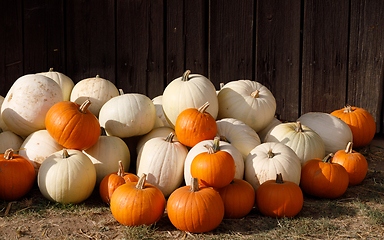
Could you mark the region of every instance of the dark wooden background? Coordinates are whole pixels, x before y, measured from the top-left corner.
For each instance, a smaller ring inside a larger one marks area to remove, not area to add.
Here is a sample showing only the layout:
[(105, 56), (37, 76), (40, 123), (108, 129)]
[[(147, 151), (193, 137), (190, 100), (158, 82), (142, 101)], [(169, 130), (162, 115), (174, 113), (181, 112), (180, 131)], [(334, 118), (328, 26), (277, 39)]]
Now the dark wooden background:
[(48, 71), (52, 67), (57, 71), (64, 73), (76, 83), (82, 79), (98, 75), (111, 81), (125, 92), (136, 92), (145, 94), (151, 98), (161, 94), (167, 83), (180, 76), (187, 69), (206, 76), (219, 88), (219, 84), (241, 79), (255, 80), (267, 86), (275, 96), (277, 103), (277, 113), (281, 120), (295, 121), (301, 114), (312, 111), (330, 112), (347, 104), (365, 108), (373, 115), (377, 123), (377, 131), (383, 133), (384, 17), (384, 0), (181, 0), (2, 0), (0, 4), (0, 95), (4, 96), (14, 81), (24, 74)]

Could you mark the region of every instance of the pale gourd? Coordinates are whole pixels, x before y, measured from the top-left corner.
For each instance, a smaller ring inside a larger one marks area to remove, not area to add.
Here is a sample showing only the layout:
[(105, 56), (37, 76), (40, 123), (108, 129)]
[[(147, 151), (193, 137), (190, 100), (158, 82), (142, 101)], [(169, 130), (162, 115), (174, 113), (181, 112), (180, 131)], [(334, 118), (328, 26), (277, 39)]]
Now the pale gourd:
[(45, 116), (49, 109), (55, 104), (64, 100), (60, 86), (52, 79), (39, 74), (28, 74), (17, 79), (10, 88), (5, 98), (1, 107), (1, 111), (2, 119), (11, 131), (24, 138), (33, 132), (38, 130), (45, 129)]
[(96, 170), (96, 185), (99, 185), (103, 178), (107, 175), (116, 172), (116, 166), (118, 166), (120, 161), (122, 162), (124, 169), (129, 169), (130, 165), (130, 153), (129, 149), (127, 145), (121, 138), (114, 136), (100, 136), (97, 142), (91, 147), (82, 151), (90, 158), (94, 165)]
[(0, 154), (6, 153), (5, 152), (6, 150), (10, 148), (16, 151), (14, 152), (17, 153), (18, 153), (18, 149), (20, 149), (23, 142), (24, 141), (23, 138), (22, 138), (11, 131), (1, 131), (1, 128), (0, 131)]
[(163, 111), (166, 118), (170, 126), (174, 128), (176, 121), (178, 116), (183, 110), (191, 108), (198, 108), (202, 106), (207, 102), (210, 104), (206, 111), (207, 112), (212, 115), (213, 118), (216, 119), (218, 112), (218, 101), (215, 88), (213, 84), (209, 79), (202, 75), (198, 74), (191, 74), (190, 70), (187, 70), (183, 75), (183, 76), (175, 79), (168, 84), (165, 89), (162, 96)]
[(260, 139), (257, 133), (250, 127), (243, 122), (239, 120), (232, 118), (224, 118), (216, 121), (217, 125), (217, 134), (223, 142), (225, 141), (231, 144), (235, 147), (240, 151), (242, 155), (244, 160), (245, 160), (251, 150), (257, 146), (261, 143)]
[(162, 126), (169, 127), (171, 127), (166, 118), (163, 111), (163, 106), (162, 102), (163, 96), (161, 95), (158, 96), (152, 99), (153, 104), (154, 103), (156, 110), (157, 115), (159, 119), (160, 119), (163, 124)]
[[(214, 142), (214, 140), (205, 140), (200, 142), (190, 149), (187, 156), (185, 160), (184, 169), (184, 180), (186, 185), (191, 185), (192, 183), (191, 166), (193, 160), (197, 155), (201, 153), (208, 152), (208, 149), (204, 146), (207, 145), (213, 146)], [(234, 178), (243, 179), (244, 175), (244, 160), (242, 155), (240, 151), (235, 147), (229, 143), (224, 141), (220, 141), (219, 143), (220, 151), (225, 151), (229, 153), (233, 158), (235, 162), (235, 167), (236, 169)]]
[(349, 126), (345, 122), (338, 118), (332, 115), (327, 113), (317, 112), (310, 112), (302, 115), (298, 120), (304, 125), (312, 129), (322, 138), (325, 145), (325, 154), (334, 153), (340, 150), (345, 149), (349, 142), (353, 142), (353, 135), (351, 130)]
[(138, 154), (136, 165), (137, 172), (136, 175), (141, 176), (143, 173), (147, 174), (147, 178), (146, 182), (151, 184), (157, 187), (161, 190), (165, 197), (167, 197), (183, 183), (183, 176), (184, 162), (188, 153), (187, 147), (177, 141), (173, 141), (174, 133), (170, 133), (166, 138), (160, 137), (156, 137), (149, 140), (145, 143)]
[(135, 93), (128, 93), (117, 96), (111, 99), (103, 105), (100, 111), (99, 118), (100, 125), (105, 129), (107, 135), (116, 136), (122, 138), (126, 138), (134, 136), (138, 136), (146, 134), (151, 131), (154, 127), (157, 116), (155, 107), (152, 101), (146, 95)]
[(93, 192), (96, 182), (96, 171), (92, 162), (86, 154), (79, 150), (71, 149), (66, 149), (54, 153), (45, 159), (41, 165), (38, 175), (38, 187), (43, 196), (51, 201), (57, 202), (65, 204), (72, 203), (74, 204), (79, 203), (87, 199)]
[(276, 126), (282, 123), (282, 122), (275, 117), (274, 117), (268, 125), (262, 130), (258, 132), (258, 134), (260, 138), (262, 143), (266, 142), (267, 137), (271, 129), (272, 129)]
[(71, 92), (70, 101), (75, 102), (81, 105), (85, 100), (89, 99), (92, 103), (88, 109), (98, 118), (101, 107), (110, 99), (119, 95), (119, 91), (115, 85), (110, 81), (106, 79), (102, 78), (97, 75), (96, 77), (88, 78), (82, 80), (75, 84)]
[(245, 168), (244, 179), (251, 184), (256, 191), (260, 185), (266, 181), (276, 179), (276, 174), (281, 173), (284, 180), (289, 181), (296, 183), (298, 185), (300, 184), (301, 172), (301, 164), (300, 160), (294, 151), (289, 147), (282, 143), (274, 142), (267, 142), (259, 145), (252, 150), (249, 154), (245, 162)]
[(53, 70), (53, 68), (50, 68), (48, 72), (46, 72), (36, 73), (47, 77), (48, 77), (52, 79), (56, 82), (58, 83), (62, 90), (63, 96), (63, 100), (65, 101), (69, 101), (72, 90), (74, 86), (74, 83), (71, 78), (70, 78), (64, 74)]
[(302, 165), (307, 161), (315, 158), (322, 159), (325, 157), (325, 146), (323, 141), (321, 137), (314, 131), (308, 127), (302, 124), (298, 121), (299, 122), (293, 122), (283, 123), (276, 126), (272, 129), (267, 137), (266, 142), (279, 142), (284, 144), (291, 148), (295, 152), (299, 158)]
[[(139, 153), (143, 145), (149, 140), (153, 138), (158, 137), (166, 138), (171, 132), (174, 134), (175, 134), (175, 132), (173, 128), (167, 127), (164, 126), (164, 127), (155, 128), (148, 133), (140, 137), (137, 143), (136, 148), (136, 152)], [(178, 141), (177, 138), (176, 134), (173, 138), (173, 141)]]
[(249, 80), (238, 80), (229, 82), (223, 86), (218, 94), (219, 108), (218, 119), (227, 118), (235, 118), (240, 120), (252, 128), (257, 132), (265, 128), (274, 117), (276, 109), (276, 102), (274, 97), (268, 88), (257, 82)]

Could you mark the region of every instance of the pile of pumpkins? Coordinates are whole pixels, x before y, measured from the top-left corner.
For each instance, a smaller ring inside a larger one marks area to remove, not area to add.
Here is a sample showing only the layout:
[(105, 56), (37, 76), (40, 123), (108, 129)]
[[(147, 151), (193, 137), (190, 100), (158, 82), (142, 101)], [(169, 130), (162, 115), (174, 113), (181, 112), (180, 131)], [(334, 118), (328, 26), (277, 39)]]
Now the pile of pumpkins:
[[(240, 218), (246, 216), (255, 206), (264, 215), (274, 217), (293, 217), (301, 211), (303, 204), (303, 192), (316, 197), (337, 198), (344, 194), (348, 186), (356, 185), (363, 181), (367, 172), (367, 162), (364, 156), (352, 149), (352, 144), (356, 147), (367, 145), (374, 137), (376, 129), (373, 117), (363, 108), (347, 106), (331, 113), (313, 112), (305, 113), (294, 122), (282, 122), (275, 117), (276, 103), (274, 96), (266, 87), (256, 81), (246, 80), (235, 80), (222, 85), (217, 91), (211, 81), (201, 74), (192, 74), (189, 70), (168, 84), (161, 95), (151, 99), (140, 93), (124, 93), (111, 82), (98, 76), (81, 80), (76, 84), (67, 76), (51, 69), (47, 72), (24, 75), (15, 81), (5, 97), (0, 98), (1, 111), (0, 120), (0, 184), (0, 199), (11, 201), (22, 197), (29, 192), (36, 180), (42, 194), (49, 200), (64, 203), (79, 203), (88, 198), (97, 186), (101, 199), (110, 206), (111, 212), (119, 223), (129, 226), (148, 225), (156, 223), (166, 211), (171, 223), (180, 230), (196, 233), (206, 232), (215, 229), (224, 218)], [(136, 146), (135, 173), (125, 172), (131, 165), (130, 150), (124, 140), (133, 137), (139, 138)]]

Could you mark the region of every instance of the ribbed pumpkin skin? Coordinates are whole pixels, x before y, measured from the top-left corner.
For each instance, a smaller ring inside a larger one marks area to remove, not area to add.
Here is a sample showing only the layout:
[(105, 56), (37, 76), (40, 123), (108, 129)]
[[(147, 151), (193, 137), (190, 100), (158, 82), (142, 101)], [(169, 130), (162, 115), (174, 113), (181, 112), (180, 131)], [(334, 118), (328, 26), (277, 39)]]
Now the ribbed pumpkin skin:
[(96, 143), (100, 135), (101, 130), (100, 125), (98, 120), (88, 109), (83, 113), (79, 111), (80, 105), (76, 103), (68, 101), (62, 101), (51, 107), (47, 113), (45, 120), (46, 128), (52, 137), (61, 145), (65, 148), (71, 149), (84, 150), (90, 147)]
[(219, 226), (224, 216), (224, 203), (219, 193), (211, 187), (203, 187), (196, 191), (191, 191), (191, 186), (184, 186), (175, 190), (168, 199), (167, 206), (167, 210), (168, 218), (175, 227), (180, 230), (193, 233), (201, 233), (211, 231)]
[(117, 188), (112, 195), (110, 203), (110, 208), (113, 216), (118, 222), (126, 226), (131, 226), (150, 225), (156, 223), (162, 216), (165, 209), (166, 200), (162, 192), (157, 188), (149, 183), (145, 183), (143, 189), (136, 188), (137, 182), (128, 182)]
[(26, 159), (20, 155), (14, 154), (12, 159), (5, 159), (4, 156), (6, 154), (0, 154), (0, 199), (8, 201), (13, 201), (18, 199), (22, 197), (28, 193), (32, 188), (35, 181), (35, 171), (33, 165)]
[(255, 203), (255, 192), (251, 184), (250, 184), (244, 180), (235, 178), (230, 184), (222, 188), (216, 189), (219, 193), (223, 200), (225, 208), (225, 212), (224, 217), (227, 218), (241, 218), (247, 215), (252, 209)]
[(303, 194), (299, 186), (293, 182), (287, 181), (282, 182), (284, 183), (279, 183), (275, 180), (269, 180), (261, 184), (256, 193), (256, 202), (259, 210), (263, 215), (267, 216), (280, 218), (285, 217), (293, 217), (297, 215), (301, 210), (303, 206)]
[[(308, 161), (302, 166), (300, 188), (301, 186), (302, 191), (310, 195), (323, 198), (329, 198), (331, 199), (339, 197), (345, 193), (349, 184), (349, 178), (348, 173), (342, 165), (334, 163), (328, 162), (322, 162), (325, 160), (317, 159), (313, 159)], [(324, 157), (328, 158), (329, 156)]]
[(355, 147), (359, 147), (368, 145), (373, 139), (376, 132), (376, 127), (375, 120), (369, 112), (362, 108), (356, 107), (346, 106), (345, 108), (337, 110), (330, 114), (339, 118), (347, 124), (350, 128), (352, 132), (353, 136), (353, 143)]

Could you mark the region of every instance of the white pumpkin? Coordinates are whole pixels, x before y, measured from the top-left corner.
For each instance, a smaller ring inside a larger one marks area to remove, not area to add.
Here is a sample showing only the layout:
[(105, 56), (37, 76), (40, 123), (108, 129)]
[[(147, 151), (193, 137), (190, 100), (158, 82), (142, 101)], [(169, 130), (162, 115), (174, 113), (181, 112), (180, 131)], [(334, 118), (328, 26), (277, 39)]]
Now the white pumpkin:
[(70, 78), (64, 74), (53, 70), (53, 68), (50, 68), (48, 72), (46, 72), (36, 73), (47, 77), (48, 77), (52, 79), (56, 82), (58, 83), (62, 90), (63, 96), (63, 100), (66, 101), (70, 101), (70, 97), (72, 90), (74, 86), (74, 83), (71, 78)]
[[(190, 149), (184, 163), (184, 180), (186, 185), (191, 185), (192, 183), (191, 166), (193, 160), (197, 155), (201, 153), (208, 152), (207, 148), (203, 146), (205, 145), (209, 145), (213, 146), (214, 142), (214, 140), (205, 140), (200, 142)], [(235, 162), (236, 171), (235, 172), (235, 177), (233, 178), (243, 179), (244, 175), (244, 161), (241, 152), (235, 147), (229, 143), (224, 141), (220, 141), (219, 143), (220, 151), (225, 151), (229, 153), (233, 158)]]
[(282, 123), (282, 122), (275, 117), (274, 117), (268, 125), (262, 130), (258, 132), (258, 134), (260, 138), (262, 143), (266, 142), (267, 135), (269, 134), (270, 130), (274, 128), (276, 126)]
[(92, 193), (94, 189), (96, 181), (96, 171), (94, 165), (87, 155), (85, 155), (82, 151), (73, 149), (66, 149), (54, 153), (45, 159), (41, 165), (38, 175), (38, 187), (43, 196), (52, 201), (66, 204), (69, 203), (79, 203), (87, 199)]
[(190, 108), (199, 108), (207, 102), (210, 104), (206, 111), (211, 114), (214, 119), (216, 119), (218, 112), (218, 101), (215, 88), (212, 82), (207, 78), (202, 75), (198, 74), (190, 74), (190, 70), (187, 70), (182, 77), (177, 78), (170, 82), (166, 87), (163, 93), (162, 98), (163, 111), (166, 118), (170, 126), (174, 128), (178, 115), (184, 110)]
[(257, 82), (249, 80), (237, 80), (229, 82), (223, 86), (218, 95), (219, 107), (218, 119), (227, 118), (235, 118), (240, 120), (252, 128), (257, 132), (265, 128), (272, 120), (275, 114), (276, 108), (276, 102), (273, 95), (268, 88)]
[(272, 129), (267, 137), (266, 142), (279, 142), (284, 144), (291, 148), (296, 154), (299, 158), (302, 165), (307, 161), (315, 158), (322, 159), (325, 157), (325, 146), (323, 141), (321, 137), (314, 131), (308, 127), (302, 124), (298, 121), (299, 122), (293, 122), (283, 123), (276, 126)]
[(10, 129), (7, 127), (7, 126), (4, 122), (2, 118), (1, 109), (2, 104), (4, 100), (4, 97), (0, 95), (0, 128), (2, 131), (6, 131)]
[(21, 77), (16, 80), (11, 87), (8, 92), (1, 107), (1, 112), (3, 120), (10, 130), (24, 138), (30, 134), (38, 130), (45, 129), (45, 116), (52, 105), (64, 100), (60, 86), (52, 79), (39, 74), (29, 74)]
[(140, 176), (144, 173), (147, 174), (147, 178), (146, 182), (151, 184), (157, 187), (161, 190), (165, 197), (167, 197), (183, 183), (183, 176), (184, 162), (188, 153), (187, 148), (178, 141), (173, 141), (174, 133), (170, 133), (166, 138), (158, 137), (152, 138), (145, 143), (138, 154), (136, 168), (137, 166), (137, 171), (136, 175)]
[(116, 166), (119, 166), (119, 161), (121, 161), (123, 165), (124, 169), (129, 169), (130, 165), (130, 152), (128, 147), (124, 141), (121, 138), (113, 136), (100, 136), (97, 142), (91, 147), (82, 151), (90, 158), (94, 165), (96, 170), (96, 184), (99, 185), (103, 178), (108, 174), (116, 172)]
[[(153, 138), (158, 137), (166, 138), (171, 132), (174, 134), (175, 134), (175, 130), (169, 127), (158, 127), (160, 128), (155, 128), (148, 133), (140, 137), (137, 143), (136, 148), (136, 152), (139, 153), (142, 146), (149, 140)], [(178, 141), (177, 138), (176, 134), (173, 138), (173, 141)]]
[(338, 118), (332, 115), (327, 113), (317, 112), (310, 112), (302, 115), (298, 120), (304, 125), (312, 129), (322, 138), (325, 145), (325, 154), (334, 153), (339, 150), (345, 149), (349, 142), (353, 142), (353, 137), (352, 132), (349, 126), (345, 122)]
[(228, 142), (235, 147), (240, 151), (242, 155), (244, 160), (245, 160), (251, 150), (257, 146), (261, 143), (260, 139), (257, 133), (250, 127), (243, 122), (239, 120), (232, 118), (224, 118), (216, 121), (217, 125), (217, 134), (221, 140)]
[(299, 185), (301, 176), (301, 164), (300, 160), (294, 151), (289, 147), (282, 143), (274, 142), (266, 142), (268, 143), (263, 143), (254, 148), (249, 154), (245, 162), (245, 172), (244, 176), (245, 180), (251, 184), (256, 191), (260, 185), (266, 181), (276, 179), (277, 174), (281, 173), (284, 180), (293, 182)]
[(7, 149), (12, 148), (16, 154), (21, 147), (21, 146), (24, 140), (22, 138), (11, 131), (4, 131), (2, 132), (0, 128), (0, 153), (3, 154)]
[(73, 87), (70, 98), (70, 101), (75, 102), (81, 105), (85, 100), (89, 99), (92, 103), (88, 109), (98, 118), (101, 107), (110, 99), (119, 95), (119, 91), (113, 83), (106, 79), (102, 78), (98, 76), (91, 78), (87, 78), (80, 81)]
[(46, 129), (36, 131), (31, 134), (22, 142), (21, 149), (18, 154), (27, 159), (31, 162), (35, 169), (36, 177), (40, 167), (42, 163), (46, 158), (54, 153), (59, 151), (64, 148), (54, 140), (51, 136)]
[(155, 107), (152, 101), (146, 95), (135, 93), (129, 93), (120, 95), (111, 99), (103, 105), (100, 111), (99, 118), (100, 125), (105, 129), (107, 135), (117, 136), (121, 138), (126, 138), (134, 136), (138, 136), (146, 134), (151, 131), (154, 127), (157, 116)]
[(164, 96), (160, 95), (152, 99), (152, 103), (153, 102), (156, 109), (156, 112), (158, 117), (161, 121), (164, 124), (161, 126), (170, 127), (171, 127), (166, 118), (163, 111), (162, 101), (163, 97)]

